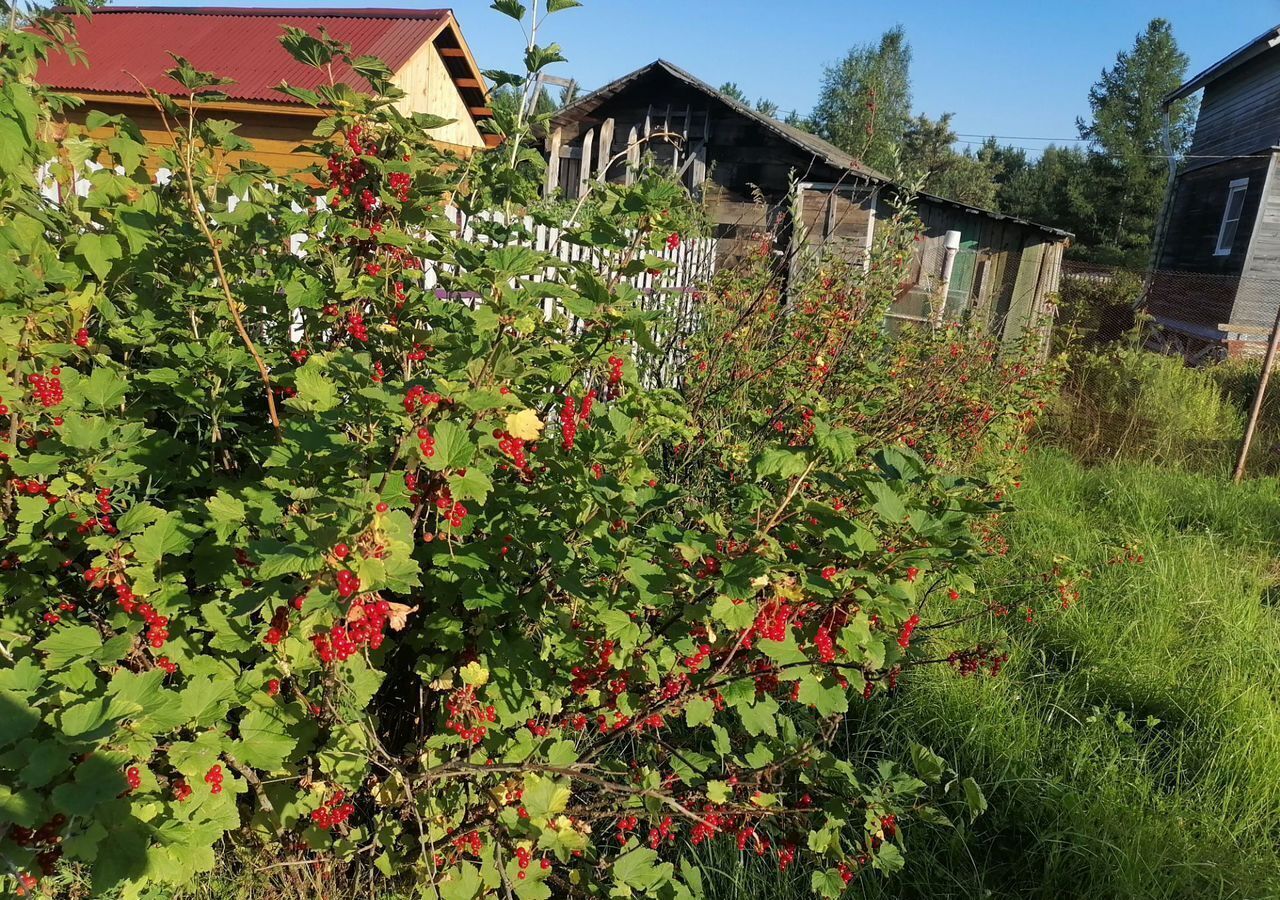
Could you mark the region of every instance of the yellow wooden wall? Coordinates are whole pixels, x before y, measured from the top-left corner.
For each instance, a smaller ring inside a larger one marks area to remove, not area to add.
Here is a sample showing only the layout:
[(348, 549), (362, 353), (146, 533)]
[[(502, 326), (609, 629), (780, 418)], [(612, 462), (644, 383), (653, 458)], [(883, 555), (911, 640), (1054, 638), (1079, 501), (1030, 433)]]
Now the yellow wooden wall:
[(421, 112), (455, 120), (452, 124), (431, 131), (429, 136), (442, 143), (455, 147), (482, 148), (485, 143), (435, 44), (426, 44), (395, 74), (394, 83), (408, 95), (396, 105), (404, 113)]

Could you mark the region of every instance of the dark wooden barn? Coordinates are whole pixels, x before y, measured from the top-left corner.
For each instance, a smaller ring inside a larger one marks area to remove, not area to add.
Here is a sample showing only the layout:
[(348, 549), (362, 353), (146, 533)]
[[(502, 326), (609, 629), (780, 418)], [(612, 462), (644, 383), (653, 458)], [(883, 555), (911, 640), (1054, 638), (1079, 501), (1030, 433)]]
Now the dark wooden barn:
[[(578, 100), (555, 115), (546, 138), (548, 195), (581, 196), (593, 179), (621, 182), (631, 177), (645, 152), (671, 169), (705, 205), (714, 224), (721, 264), (730, 264), (767, 240), (781, 260), (793, 261), (812, 253), (837, 253), (855, 263), (864, 258), (874, 238), (877, 219), (889, 215), (894, 199), (908, 195), (900, 186), (824, 140), (745, 106), (670, 63), (659, 60)], [(1011, 341), (1047, 311), (1059, 282), (1062, 254), (1070, 239), (1069, 233), (928, 195), (914, 195), (915, 208), (924, 226), (907, 282), (892, 315), (904, 321), (970, 315)]]

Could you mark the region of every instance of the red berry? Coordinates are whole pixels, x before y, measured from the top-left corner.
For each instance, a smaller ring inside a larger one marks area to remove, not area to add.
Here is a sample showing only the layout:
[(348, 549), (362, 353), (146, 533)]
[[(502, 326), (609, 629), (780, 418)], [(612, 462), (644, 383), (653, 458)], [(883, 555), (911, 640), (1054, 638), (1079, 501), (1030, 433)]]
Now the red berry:
[(338, 543), (333, 549), (334, 556), (341, 560), (342, 559), (346, 559), (350, 553), (350, 548), (344, 543)]

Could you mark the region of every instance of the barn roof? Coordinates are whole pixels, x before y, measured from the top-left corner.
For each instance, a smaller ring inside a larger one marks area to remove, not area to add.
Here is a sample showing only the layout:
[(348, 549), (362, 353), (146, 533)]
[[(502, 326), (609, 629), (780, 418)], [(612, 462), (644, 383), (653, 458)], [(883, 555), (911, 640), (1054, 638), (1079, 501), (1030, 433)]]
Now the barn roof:
[[(592, 92), (560, 110), (552, 119), (552, 125), (564, 125), (591, 114), (606, 102), (647, 76), (657, 73), (663, 73), (715, 99), (822, 162), (837, 169), (882, 185), (897, 186), (889, 177), (867, 166), (856, 158), (822, 138), (768, 116), (725, 94), (679, 67), (665, 60), (659, 59)], [(917, 192), (917, 196), (930, 202), (953, 207), (967, 212), (1031, 227), (1064, 238), (1073, 237), (1070, 232), (930, 194)]]
[(662, 72), (710, 96), (786, 140), (810, 152), (819, 159), (837, 168), (854, 173), (875, 181), (888, 182), (887, 178), (825, 140), (765, 115), (725, 94), (681, 68), (665, 60), (659, 59), (592, 92), (560, 110), (552, 120), (553, 124), (564, 124), (592, 111), (641, 79), (656, 72)]
[(1251, 60), (1280, 45), (1280, 26), (1275, 26), (1190, 79), (1165, 98), (1166, 106), (1191, 95), (1218, 79), (1230, 73)]
[[(233, 79), (234, 83), (221, 88), (232, 101), (291, 104), (296, 101), (275, 89), (283, 82), (311, 90), (328, 83), (328, 74), (295, 61), (279, 43), (283, 25), (295, 27), (317, 36), (322, 29), (330, 36), (351, 46), (354, 54), (376, 56), (396, 72), (424, 45), (451, 29), (463, 54), (446, 61), (470, 108), (487, 104), (482, 82), (449, 9), (332, 9), (314, 10), (226, 7), (109, 7), (94, 10), (91, 16), (72, 16), (78, 46), (86, 54), (87, 64), (73, 64), (66, 54), (54, 54), (38, 73), (38, 80), (54, 89), (98, 94), (143, 95), (143, 87), (170, 94), (181, 89), (163, 73), (174, 66), (170, 53), (186, 57), (194, 67)], [(361, 86), (365, 81), (344, 64), (334, 64), (334, 79)]]

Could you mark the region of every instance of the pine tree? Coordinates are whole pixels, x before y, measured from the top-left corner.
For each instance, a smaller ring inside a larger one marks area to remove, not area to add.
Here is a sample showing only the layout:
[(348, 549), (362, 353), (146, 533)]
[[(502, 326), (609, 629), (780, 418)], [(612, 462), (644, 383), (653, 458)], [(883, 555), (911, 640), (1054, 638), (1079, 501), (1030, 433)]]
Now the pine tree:
[(903, 29), (899, 26), (884, 33), (878, 44), (855, 45), (841, 61), (825, 69), (821, 91), (812, 119), (817, 133), (874, 168), (887, 172), (896, 170), (897, 150), (911, 120), (911, 98), (910, 75), (911, 49)]
[[(1088, 95), (1093, 118), (1077, 122), (1080, 136), (1089, 142), (1089, 165), (1095, 220), (1090, 231), (1078, 237), (1099, 258), (1145, 266), (1167, 183), (1168, 167), (1162, 100), (1185, 80), (1189, 57), (1179, 49), (1168, 20), (1158, 18), (1151, 21), (1130, 50), (1119, 53), (1113, 66), (1105, 70)], [(1183, 100), (1172, 106), (1170, 135), (1174, 156), (1182, 155), (1190, 143), (1195, 116), (1194, 102)]]

